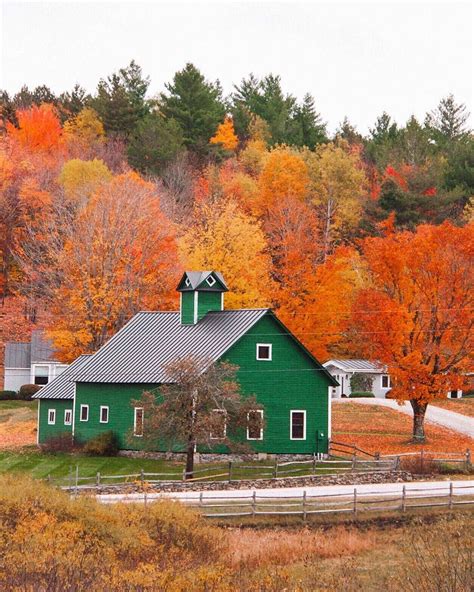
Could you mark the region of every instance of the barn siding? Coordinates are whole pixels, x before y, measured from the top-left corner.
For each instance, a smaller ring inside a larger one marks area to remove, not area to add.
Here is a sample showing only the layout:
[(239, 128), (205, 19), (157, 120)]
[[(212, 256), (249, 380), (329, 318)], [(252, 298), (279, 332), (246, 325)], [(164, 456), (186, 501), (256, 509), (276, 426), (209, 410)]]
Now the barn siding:
[(202, 319), (209, 311), (221, 311), (221, 292), (201, 291), (198, 294), (198, 320)]
[[(73, 410), (73, 400), (45, 399), (38, 399), (38, 411), (39, 443), (41, 444), (51, 437), (66, 433), (72, 433), (72, 425), (64, 425), (64, 411), (68, 409)], [(48, 409), (56, 409), (56, 421), (55, 425), (48, 425)]]

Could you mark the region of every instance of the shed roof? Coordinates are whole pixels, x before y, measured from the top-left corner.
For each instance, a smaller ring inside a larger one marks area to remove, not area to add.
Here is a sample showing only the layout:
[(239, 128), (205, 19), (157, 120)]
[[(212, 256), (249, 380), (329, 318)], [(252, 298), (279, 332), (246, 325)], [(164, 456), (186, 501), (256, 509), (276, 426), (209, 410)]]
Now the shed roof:
[(210, 312), (195, 325), (181, 325), (179, 312), (139, 312), (105, 345), (82, 366), (71, 373), (71, 378), (77, 382), (130, 383), (147, 383), (156, 384), (168, 382), (165, 367), (171, 361), (191, 355), (197, 355), (205, 360), (216, 361), (233, 345), (260, 319), (269, 312), (269, 309), (245, 309)]
[[(200, 287), (207, 291), (228, 291), (228, 288), (222, 274), (216, 271), (209, 270), (207, 271), (185, 271), (178, 285), (177, 290), (181, 292), (184, 291), (194, 291)], [(212, 275), (214, 277), (210, 279), (218, 279), (214, 284), (208, 284), (203, 282)]]
[(386, 372), (386, 367), (382, 364), (376, 361), (365, 360), (361, 359), (335, 359), (327, 361), (323, 365), (324, 367), (335, 366), (344, 371), (350, 372), (371, 373), (381, 374)]
[(32, 363), (41, 362), (52, 362), (56, 361), (55, 354), (51, 341), (45, 337), (44, 331), (40, 330), (34, 330), (31, 335), (30, 342), (6, 342), (5, 347), (5, 368), (30, 368)]
[(32, 398), (39, 399), (74, 399), (74, 383), (71, 379), (72, 374), (84, 365), (87, 360), (91, 357), (91, 354), (83, 354), (76, 359), (73, 363), (60, 374), (36, 393), (34, 394)]

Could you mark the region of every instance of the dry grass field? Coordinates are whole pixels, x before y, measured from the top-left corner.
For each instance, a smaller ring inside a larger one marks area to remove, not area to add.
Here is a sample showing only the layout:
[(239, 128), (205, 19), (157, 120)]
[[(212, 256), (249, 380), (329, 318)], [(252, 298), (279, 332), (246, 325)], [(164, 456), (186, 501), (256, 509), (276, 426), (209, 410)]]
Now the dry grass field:
[(36, 419), (37, 402), (17, 401), (0, 401), (0, 449), (15, 448), (36, 443), (37, 417)]
[[(379, 452), (383, 454), (389, 454), (420, 451), (420, 444), (413, 444), (411, 440), (412, 420), (411, 416), (386, 408), (355, 403), (333, 404), (332, 411), (332, 436), (334, 440), (350, 444), (354, 444), (362, 449), (372, 453)], [(426, 452), (464, 452), (468, 448), (473, 448), (474, 444), (473, 439), (432, 424), (426, 423), (425, 427), (428, 441), (422, 446)]]

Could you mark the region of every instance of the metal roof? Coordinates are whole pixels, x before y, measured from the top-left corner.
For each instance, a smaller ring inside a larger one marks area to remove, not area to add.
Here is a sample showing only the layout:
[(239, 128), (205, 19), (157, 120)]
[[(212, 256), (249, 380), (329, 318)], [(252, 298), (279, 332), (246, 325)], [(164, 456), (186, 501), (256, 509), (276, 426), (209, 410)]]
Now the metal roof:
[(234, 344), (260, 319), (267, 313), (270, 309), (246, 309), (208, 312), (196, 325), (181, 325), (179, 312), (139, 312), (105, 345), (87, 361), (85, 365), (71, 373), (71, 378), (77, 382), (130, 383), (150, 383), (155, 384), (168, 382), (165, 367), (171, 361), (191, 355), (198, 356), (204, 360), (216, 361)]
[(83, 354), (76, 359), (73, 363), (54, 379), (32, 396), (32, 398), (39, 399), (73, 399), (75, 383), (71, 379), (72, 373), (82, 367), (92, 354)]
[(5, 368), (30, 368), (31, 364), (31, 343), (15, 342), (5, 342)]
[[(228, 291), (228, 289), (222, 274), (216, 271), (209, 270), (207, 271), (185, 271), (178, 285), (178, 291), (190, 291), (195, 290), (200, 287), (208, 291)], [(214, 275), (213, 279), (217, 278), (219, 285), (214, 286), (214, 284), (207, 284), (202, 285), (210, 275)]]
[(7, 342), (5, 345), (5, 368), (30, 368), (32, 363), (41, 362), (56, 362), (55, 353), (51, 341), (45, 337), (43, 330), (35, 330), (32, 333), (30, 342)]
[(341, 359), (343, 360), (334, 359), (328, 361), (323, 364), (324, 367), (335, 366), (344, 371), (350, 372), (373, 373), (382, 373), (386, 372), (386, 367), (378, 362), (360, 359)]

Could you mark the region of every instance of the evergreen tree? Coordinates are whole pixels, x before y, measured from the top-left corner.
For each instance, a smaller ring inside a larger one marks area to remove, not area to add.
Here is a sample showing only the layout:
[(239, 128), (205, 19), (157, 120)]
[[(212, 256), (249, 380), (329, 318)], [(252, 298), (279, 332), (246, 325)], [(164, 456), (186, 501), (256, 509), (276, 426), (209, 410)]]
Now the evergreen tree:
[(135, 131), (138, 123), (148, 112), (148, 104), (144, 98), (149, 85), (149, 77), (144, 78), (140, 67), (133, 60), (128, 67), (120, 69), (118, 73), (114, 73), (106, 79), (100, 79), (97, 90), (97, 96), (93, 101), (93, 106), (101, 118), (107, 133), (127, 137)]
[(131, 166), (143, 173), (159, 175), (163, 170), (176, 156), (183, 148), (183, 138), (181, 130), (177, 122), (172, 118), (166, 119), (161, 113), (151, 113), (138, 122), (136, 131), (130, 141), (128, 149), (128, 160)]
[(326, 125), (322, 120), (321, 115), (316, 111), (314, 98), (308, 92), (304, 97), (302, 104), (296, 106), (291, 126), (294, 131), (290, 138), (290, 143), (300, 146), (306, 146), (311, 149), (314, 149), (316, 145), (326, 142), (328, 140), (326, 132)]
[(464, 104), (455, 102), (454, 96), (451, 94), (441, 100), (436, 109), (426, 115), (425, 126), (431, 131), (433, 139), (442, 147), (448, 143), (462, 138), (468, 134), (469, 130), (466, 124), (470, 115)]
[(90, 95), (86, 91), (85, 89), (78, 84), (76, 84), (73, 88), (71, 92), (67, 91), (60, 94), (58, 101), (59, 112), (63, 122), (68, 119), (74, 117), (80, 113), (83, 108), (87, 106), (91, 99)]
[(393, 150), (399, 138), (399, 131), (396, 123), (392, 121), (390, 116), (385, 111), (376, 120), (374, 128), (369, 130), (370, 135), (366, 147), (366, 153), (373, 163), (377, 165), (380, 169), (384, 169), (390, 161), (393, 155)]
[(7, 123), (17, 126), (18, 122), (16, 116), (16, 112), (14, 104), (7, 91), (0, 90), (0, 134), (5, 132)]
[(215, 133), (225, 114), (225, 108), (222, 97), (222, 91), (219, 83), (207, 82), (201, 72), (192, 64), (188, 62), (183, 70), (177, 72), (174, 76), (172, 83), (166, 84), (167, 93), (161, 93), (161, 109), (165, 117), (175, 119), (181, 130), (185, 146), (200, 157), (207, 155), (212, 148), (209, 144), (209, 140)]
[(346, 115), (343, 120), (340, 124), (336, 132), (336, 138), (340, 138), (346, 140), (350, 145), (357, 144), (361, 144), (365, 141), (363, 137), (358, 131), (354, 125), (353, 126)]

